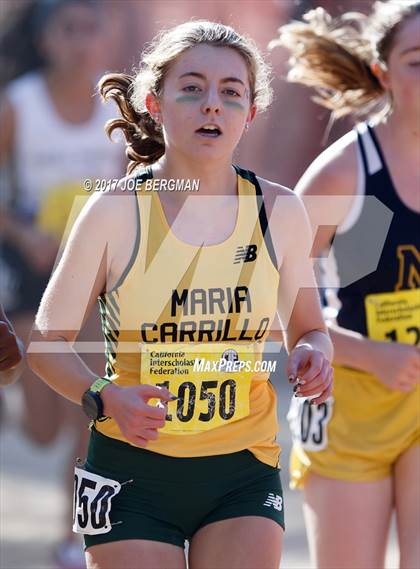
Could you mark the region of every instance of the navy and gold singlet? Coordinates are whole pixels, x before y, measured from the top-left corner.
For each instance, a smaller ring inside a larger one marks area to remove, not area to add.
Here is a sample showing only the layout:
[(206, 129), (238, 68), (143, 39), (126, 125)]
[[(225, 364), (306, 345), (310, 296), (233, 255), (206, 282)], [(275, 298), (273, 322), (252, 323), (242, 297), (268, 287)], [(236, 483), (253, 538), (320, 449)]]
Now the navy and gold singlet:
[[(348, 216), (334, 238), (333, 247), (339, 286), (337, 296), (341, 304), (337, 316), (338, 325), (378, 341), (394, 341), (413, 345), (420, 344), (420, 251), (419, 214), (404, 204), (397, 193), (373, 128), (365, 123), (357, 126), (357, 139), (359, 162), (359, 188)], [(415, 385), (408, 393), (386, 386), (382, 379), (366, 371), (334, 364), (334, 394), (322, 405), (311, 406), (306, 402), (293, 402), (289, 414), (294, 443), (290, 466), (292, 486), (303, 486), (308, 473), (312, 471), (325, 477), (359, 482), (376, 481), (390, 476), (398, 458), (411, 447), (420, 444), (419, 385)], [(361, 271), (366, 275), (355, 280), (356, 271)]]
[[(366, 196), (374, 196), (388, 208), (393, 214), (376, 270), (371, 272), (359, 280), (339, 289), (337, 295), (341, 305), (337, 317), (338, 325), (378, 340), (389, 340), (415, 344), (420, 344), (419, 302), (420, 272), (420, 249), (419, 214), (403, 203), (396, 191), (373, 128), (366, 124), (366, 130), (359, 126), (358, 141), (366, 175), (365, 192)], [(356, 263), (363, 263), (363, 256), (371, 256), (366, 231), (371, 225), (369, 220), (370, 208), (364, 207), (355, 225), (343, 234), (338, 233), (334, 240), (334, 246), (338, 276), (351, 269), (351, 254), (348, 250), (348, 243), (351, 243)]]

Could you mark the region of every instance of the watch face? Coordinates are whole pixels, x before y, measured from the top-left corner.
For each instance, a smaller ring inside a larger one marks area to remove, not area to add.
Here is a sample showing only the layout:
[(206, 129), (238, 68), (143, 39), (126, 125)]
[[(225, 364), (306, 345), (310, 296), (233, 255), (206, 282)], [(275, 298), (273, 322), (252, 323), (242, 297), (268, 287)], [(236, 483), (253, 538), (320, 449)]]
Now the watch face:
[(91, 419), (94, 420), (98, 419), (99, 413), (99, 409), (98, 402), (95, 396), (96, 395), (88, 391), (83, 394), (82, 401), (82, 407), (87, 416)]

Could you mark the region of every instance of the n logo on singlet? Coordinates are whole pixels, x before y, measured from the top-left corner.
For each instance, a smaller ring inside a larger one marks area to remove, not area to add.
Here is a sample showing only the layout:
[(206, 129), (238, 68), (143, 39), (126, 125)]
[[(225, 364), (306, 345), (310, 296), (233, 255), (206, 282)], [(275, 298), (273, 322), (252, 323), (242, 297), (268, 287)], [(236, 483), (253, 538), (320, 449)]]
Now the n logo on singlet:
[(263, 506), (272, 507), (278, 511), (282, 511), (283, 504), (283, 500), (281, 496), (273, 494), (274, 493), (269, 493), (263, 505)]
[(242, 261), (245, 263), (255, 261), (257, 256), (257, 245), (252, 244), (247, 246), (240, 246), (238, 247), (235, 255), (234, 264), (238, 264)]
[(399, 261), (399, 269), (398, 282), (395, 288), (396, 291), (407, 289), (412, 289), (420, 287), (420, 254), (415, 245), (401, 245), (397, 247), (397, 257)]

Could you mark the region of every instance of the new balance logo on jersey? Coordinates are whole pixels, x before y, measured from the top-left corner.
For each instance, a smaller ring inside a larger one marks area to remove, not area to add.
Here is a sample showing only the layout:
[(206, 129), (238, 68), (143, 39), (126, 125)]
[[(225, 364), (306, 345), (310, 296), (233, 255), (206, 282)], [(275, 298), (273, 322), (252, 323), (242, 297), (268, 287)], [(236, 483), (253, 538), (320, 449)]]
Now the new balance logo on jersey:
[(257, 245), (252, 244), (247, 246), (240, 246), (238, 247), (235, 255), (234, 264), (238, 264), (242, 261), (245, 263), (255, 261), (257, 256)]
[(267, 507), (272, 507), (278, 511), (282, 511), (283, 504), (283, 500), (281, 496), (273, 494), (274, 493), (269, 493), (263, 505)]

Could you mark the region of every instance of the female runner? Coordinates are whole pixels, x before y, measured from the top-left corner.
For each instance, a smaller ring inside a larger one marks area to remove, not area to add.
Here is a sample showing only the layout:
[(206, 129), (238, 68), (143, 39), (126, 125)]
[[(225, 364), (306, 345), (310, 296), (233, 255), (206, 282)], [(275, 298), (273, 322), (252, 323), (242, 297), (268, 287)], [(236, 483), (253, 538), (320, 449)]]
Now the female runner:
[[(310, 259), (310, 227), (299, 199), (288, 190), (231, 164), (233, 151), (258, 110), (264, 110), (270, 98), (267, 68), (253, 43), (229, 27), (208, 21), (188, 22), (160, 35), (143, 55), (140, 69), (135, 77), (115, 73), (104, 77), (99, 85), (103, 97), (116, 100), (122, 116), (108, 125), (109, 132), (121, 127), (127, 139), (128, 177), (91, 198), (75, 224), (63, 257), (48, 286), (37, 317), (37, 332), (29, 364), (50, 386), (69, 399), (80, 404), (94, 423), (86, 465), (76, 468), (75, 511), (74, 530), (84, 533), (88, 568), (185, 568), (184, 541), (190, 539), (189, 564), (190, 568), (278, 568), (284, 527), (282, 494), (278, 470), (279, 448), (275, 441), (277, 427), (275, 394), (261, 363), (262, 348), (278, 307), (289, 348), (288, 377), (302, 379), (301, 396), (315, 396), (320, 404), (331, 395), (331, 345), (321, 315)], [(106, 378), (97, 378), (70, 348), (81, 322), (99, 299), (107, 354)]]
[(339, 305), (336, 321), (330, 328), (335, 348), (335, 377), (334, 396), (318, 407), (309, 409), (307, 404), (293, 403), (290, 414), (295, 443), (291, 466), (293, 483), (305, 488), (305, 516), (311, 552), (318, 568), (383, 568), (391, 514), (396, 513), (401, 568), (420, 567), (420, 486), (419, 418), (420, 338), (420, 236), (419, 232), (420, 190), (420, 2), (376, 2), (371, 16), (346, 14), (334, 21), (322, 8), (309, 12), (302, 21), (281, 28), (281, 43), (291, 50), (293, 58), (290, 78), (317, 89), (317, 100), (340, 117), (349, 114), (367, 117), (367, 122), (362, 123), (322, 153), (309, 168), (298, 184), (297, 190), (305, 199), (314, 229), (320, 228), (314, 254), (318, 256), (333, 243), (335, 270), (340, 280), (338, 294)]
[[(13, 2), (15, 9), (0, 29), (0, 52), (2, 56), (2, 80), (5, 84), (0, 94), (0, 161), (2, 190), (10, 196), (6, 207), (5, 199), (0, 205), (0, 298), (18, 336), (26, 343), (44, 290), (48, 282), (73, 206), (86, 197), (81, 181), (106, 177), (121, 177), (123, 156), (121, 146), (111, 144), (103, 135), (103, 124), (114, 115), (111, 105), (103, 105), (98, 97), (94, 97), (95, 85), (105, 66), (108, 31), (105, 7), (89, 0), (37, 0), (30, 2)], [(74, 439), (68, 450), (68, 466), (65, 472), (66, 485), (71, 489), (73, 481), (73, 455), (85, 453), (87, 438), (80, 409), (70, 404), (40, 382), (28, 368), (23, 366), (21, 386), (24, 400), (22, 426), (30, 441), (43, 446), (50, 445), (64, 429), (71, 432)], [(54, 549), (55, 563), (64, 569), (77, 569), (84, 563), (79, 540), (70, 531)], [(91, 341), (100, 338), (100, 328), (97, 316), (93, 314), (81, 335)], [(99, 374), (103, 364), (103, 354), (84, 353), (83, 357)], [(72, 502), (68, 500), (64, 518), (71, 519)]]

